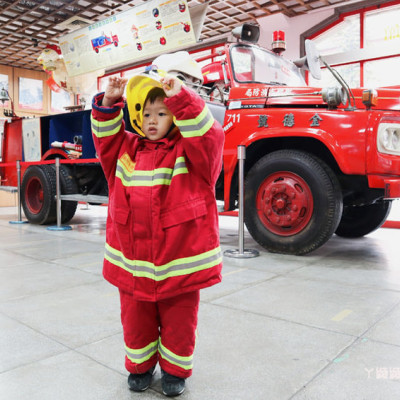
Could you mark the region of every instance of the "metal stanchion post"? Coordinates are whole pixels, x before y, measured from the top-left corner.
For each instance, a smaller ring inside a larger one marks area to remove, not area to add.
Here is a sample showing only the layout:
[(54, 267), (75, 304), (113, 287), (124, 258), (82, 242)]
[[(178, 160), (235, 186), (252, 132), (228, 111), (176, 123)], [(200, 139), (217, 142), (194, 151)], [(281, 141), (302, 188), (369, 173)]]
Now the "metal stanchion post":
[(9, 221), (10, 224), (21, 224), (28, 223), (28, 221), (22, 221), (21, 206), (21, 169), (20, 160), (17, 160), (16, 164), (17, 172), (17, 198), (18, 220), (16, 221)]
[(56, 203), (57, 223), (57, 228), (61, 227), (61, 207), (60, 188), (60, 174), (59, 170), (60, 166), (60, 160), (57, 156), (56, 161)]
[(56, 205), (57, 221), (57, 225), (55, 226), (50, 226), (46, 229), (51, 230), (71, 230), (72, 228), (71, 226), (67, 225), (62, 226), (61, 223), (61, 198), (60, 177), (60, 160), (57, 156), (56, 161)]
[(239, 225), (238, 229), (239, 233), (239, 249), (230, 249), (225, 251), (224, 255), (228, 257), (239, 258), (250, 258), (259, 256), (259, 252), (254, 249), (244, 249), (244, 170), (245, 152), (246, 148), (242, 145), (238, 145), (238, 153), (237, 155), (239, 166), (238, 176), (239, 180)]

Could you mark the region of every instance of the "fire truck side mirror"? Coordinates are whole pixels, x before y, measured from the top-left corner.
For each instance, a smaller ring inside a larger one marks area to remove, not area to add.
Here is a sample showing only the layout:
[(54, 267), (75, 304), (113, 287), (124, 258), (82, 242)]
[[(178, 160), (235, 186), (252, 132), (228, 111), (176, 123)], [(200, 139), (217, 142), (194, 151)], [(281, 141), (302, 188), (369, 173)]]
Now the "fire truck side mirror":
[(242, 41), (245, 41), (253, 43), (257, 43), (260, 35), (260, 30), (259, 26), (251, 24), (244, 23), (244, 24), (233, 29), (232, 34), (234, 37)]
[(303, 68), (309, 70), (312, 76), (316, 79), (321, 79), (320, 55), (313, 41), (307, 39), (305, 42), (305, 46), (306, 56), (292, 62), (299, 68)]

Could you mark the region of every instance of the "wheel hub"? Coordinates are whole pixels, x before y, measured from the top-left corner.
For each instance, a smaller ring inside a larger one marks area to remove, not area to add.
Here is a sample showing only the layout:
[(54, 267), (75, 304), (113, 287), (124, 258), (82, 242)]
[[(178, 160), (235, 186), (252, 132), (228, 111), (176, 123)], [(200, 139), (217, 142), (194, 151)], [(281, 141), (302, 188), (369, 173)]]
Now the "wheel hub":
[(40, 180), (34, 177), (29, 180), (26, 191), (25, 195), (26, 204), (32, 214), (38, 214), (43, 207), (44, 197), (43, 188)]
[(279, 235), (287, 236), (296, 234), (306, 226), (311, 218), (313, 207), (313, 199), (311, 191), (307, 183), (299, 176), (290, 172), (280, 172), (268, 176), (260, 186), (257, 196), (256, 203), (259, 216), (264, 225), (272, 232)]

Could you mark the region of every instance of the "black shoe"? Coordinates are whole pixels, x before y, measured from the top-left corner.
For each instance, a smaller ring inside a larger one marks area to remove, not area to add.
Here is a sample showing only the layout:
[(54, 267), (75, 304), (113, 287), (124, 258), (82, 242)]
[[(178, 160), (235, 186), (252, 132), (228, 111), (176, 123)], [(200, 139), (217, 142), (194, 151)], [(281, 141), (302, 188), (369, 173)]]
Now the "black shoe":
[(152, 367), (151, 369), (146, 372), (142, 374), (130, 374), (128, 377), (128, 384), (130, 389), (136, 392), (141, 392), (146, 390), (150, 386), (152, 379), (155, 367)]
[(185, 379), (183, 378), (177, 377), (170, 374), (162, 370), (162, 379), (161, 379), (163, 394), (167, 396), (177, 396), (183, 393), (185, 389)]

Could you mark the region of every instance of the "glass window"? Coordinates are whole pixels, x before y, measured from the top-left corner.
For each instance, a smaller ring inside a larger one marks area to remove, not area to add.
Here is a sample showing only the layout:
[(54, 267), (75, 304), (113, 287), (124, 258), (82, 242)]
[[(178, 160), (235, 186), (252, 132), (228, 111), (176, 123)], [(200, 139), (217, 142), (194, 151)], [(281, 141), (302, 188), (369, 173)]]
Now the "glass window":
[(313, 39), (321, 55), (328, 55), (346, 52), (360, 48), (360, 15), (353, 15), (344, 18), (344, 20), (330, 29), (324, 32), (314, 39)]
[(365, 15), (365, 47), (383, 45), (391, 43), (400, 45), (400, 8), (398, 7), (390, 7), (370, 12)]
[[(353, 64), (348, 64), (348, 65), (333, 67), (342, 77), (349, 86), (350, 87), (360, 87), (360, 65), (357, 63)], [(340, 87), (339, 83), (332, 74), (327, 68), (323, 68), (321, 72), (321, 80), (316, 80), (309, 73), (309, 85), (319, 87)]]
[[(345, 16), (343, 21), (324, 31), (313, 39), (322, 56), (327, 55), (334, 61), (336, 55), (342, 54), (337, 59), (339, 63), (343, 63), (343, 59), (347, 54), (351, 55), (353, 51), (363, 49), (359, 54), (365, 57), (356, 63), (343, 66), (335, 67), (348, 83), (350, 87), (362, 86), (366, 87), (395, 86), (399, 85), (398, 73), (400, 66), (399, 62), (400, 34), (400, 9), (398, 5), (385, 7), (383, 3), (381, 6), (364, 12), (360, 10), (357, 14)], [(318, 82), (309, 75), (309, 84), (317, 86), (337, 85), (327, 70), (323, 68), (322, 81)], [(375, 48), (384, 49), (380, 59), (373, 60)], [(363, 44), (360, 43), (360, 18), (363, 18)]]
[(364, 67), (364, 86), (369, 87), (375, 87), (394, 86), (399, 85), (400, 81), (399, 77), (400, 65), (400, 57), (393, 57), (389, 58), (365, 62)]
[(296, 86), (304, 86), (305, 82), (297, 67), (292, 63), (284, 58), (259, 48), (255, 48), (242, 45), (237, 45), (231, 48), (231, 59), (233, 67), (235, 79), (239, 82), (257, 82), (269, 84)]
[(19, 108), (39, 109), (39, 110), (43, 109), (43, 82), (42, 80), (19, 77)]

